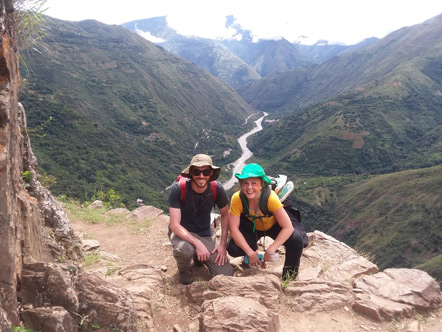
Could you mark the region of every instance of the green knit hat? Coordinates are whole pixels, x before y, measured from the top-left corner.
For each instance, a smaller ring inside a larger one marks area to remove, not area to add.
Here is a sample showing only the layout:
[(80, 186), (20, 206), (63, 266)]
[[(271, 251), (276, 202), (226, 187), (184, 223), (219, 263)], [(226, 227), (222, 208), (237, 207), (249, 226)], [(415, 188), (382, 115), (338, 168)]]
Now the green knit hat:
[(245, 166), (242, 170), (241, 174), (237, 173), (235, 173), (235, 177), (240, 180), (254, 177), (259, 178), (270, 185), (271, 181), (269, 177), (267, 177), (262, 167), (256, 163), (252, 163)]

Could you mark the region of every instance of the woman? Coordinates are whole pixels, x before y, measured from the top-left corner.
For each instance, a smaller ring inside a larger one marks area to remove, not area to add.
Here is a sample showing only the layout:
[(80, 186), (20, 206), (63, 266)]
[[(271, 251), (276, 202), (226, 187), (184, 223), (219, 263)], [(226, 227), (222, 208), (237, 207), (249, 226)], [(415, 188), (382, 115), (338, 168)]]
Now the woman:
[[(303, 240), (299, 232), (295, 231), (291, 221), (276, 193), (268, 187), (271, 182), (260, 165), (256, 164), (248, 164), (243, 169), (241, 174), (235, 172), (235, 176), (239, 181), (241, 190), (232, 195), (229, 216), (229, 225), (231, 236), (227, 249), (230, 256), (237, 257), (247, 255), (249, 260), (249, 264), (253, 266), (265, 266), (265, 262), (274, 260), (276, 250), (283, 244), (286, 249), (286, 253), (284, 266), (282, 276), (284, 280), (296, 278), (304, 245)], [(274, 241), (266, 250), (261, 262), (257, 252), (257, 241), (264, 236), (270, 236)], [(260, 208), (260, 199), (266, 195), (262, 194), (267, 190), (271, 191), (267, 201), (267, 207), (271, 215), (264, 216)]]

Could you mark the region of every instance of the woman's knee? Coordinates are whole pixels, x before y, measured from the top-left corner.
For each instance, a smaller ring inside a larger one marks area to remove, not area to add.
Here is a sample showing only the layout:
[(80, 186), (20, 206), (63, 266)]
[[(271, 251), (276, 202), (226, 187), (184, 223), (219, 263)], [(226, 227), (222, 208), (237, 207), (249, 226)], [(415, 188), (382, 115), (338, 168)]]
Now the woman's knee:
[(227, 251), (230, 256), (235, 257), (243, 256), (244, 255), (244, 251), (238, 246), (236, 244), (232, 239), (230, 239), (227, 246)]
[(300, 233), (296, 231), (294, 231), (294, 232), (290, 237), (284, 244), (285, 247), (290, 250), (302, 253), (304, 246), (304, 242), (302, 237)]

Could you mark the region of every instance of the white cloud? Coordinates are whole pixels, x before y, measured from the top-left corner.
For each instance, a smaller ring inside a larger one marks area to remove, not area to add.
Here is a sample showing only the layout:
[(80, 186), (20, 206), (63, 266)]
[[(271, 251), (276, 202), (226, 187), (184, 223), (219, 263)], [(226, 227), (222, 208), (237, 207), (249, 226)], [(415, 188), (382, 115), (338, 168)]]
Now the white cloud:
[(161, 43), (165, 42), (165, 40), (161, 38), (158, 38), (154, 36), (149, 32), (148, 31), (144, 31), (138, 28), (136, 24), (135, 26), (135, 31), (137, 34), (150, 41), (153, 43)]
[(387, 34), (404, 26), (416, 24), (442, 13), (442, 1), (438, 0), (332, 0), (271, 0), (186, 0), (164, 0), (160, 1), (146, 0), (48, 0), (47, 5), (51, 8), (47, 11), (48, 15), (62, 19), (76, 21), (86, 19), (94, 19), (109, 24), (119, 24), (139, 19), (167, 15), (170, 26), (185, 35), (198, 35), (211, 38), (233, 38), (235, 31), (225, 28), (225, 15), (234, 15), (242, 27), (251, 31), (256, 38), (269, 39), (277, 39), (282, 36), (290, 41), (299, 40), (300, 36), (305, 36), (310, 40), (324, 40), (352, 44), (373, 36), (381, 38)]

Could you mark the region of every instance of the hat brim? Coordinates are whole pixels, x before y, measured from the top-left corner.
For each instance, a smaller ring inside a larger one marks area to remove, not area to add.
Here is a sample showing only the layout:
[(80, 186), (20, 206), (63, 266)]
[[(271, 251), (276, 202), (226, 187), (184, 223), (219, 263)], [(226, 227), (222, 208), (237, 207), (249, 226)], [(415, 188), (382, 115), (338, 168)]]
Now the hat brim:
[(265, 175), (258, 176), (255, 174), (247, 173), (245, 174), (235, 173), (235, 177), (240, 180), (246, 179), (249, 178), (260, 178), (260, 179), (268, 184), (271, 184), (271, 181), (269, 177)]

